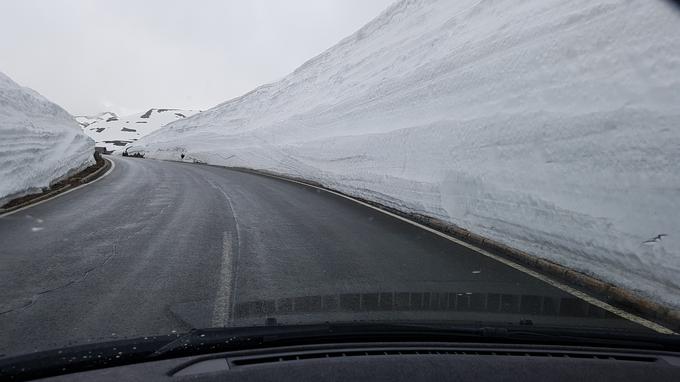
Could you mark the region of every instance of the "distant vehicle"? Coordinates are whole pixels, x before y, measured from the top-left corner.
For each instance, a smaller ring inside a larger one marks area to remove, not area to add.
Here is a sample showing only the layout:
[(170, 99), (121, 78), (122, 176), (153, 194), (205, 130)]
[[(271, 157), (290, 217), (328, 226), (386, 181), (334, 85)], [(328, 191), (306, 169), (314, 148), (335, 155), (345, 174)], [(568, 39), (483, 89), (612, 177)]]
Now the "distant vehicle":
[(122, 156), (127, 157), (131, 157), (144, 158), (144, 154), (140, 152), (136, 152), (131, 154), (129, 153), (127, 148), (123, 151)]

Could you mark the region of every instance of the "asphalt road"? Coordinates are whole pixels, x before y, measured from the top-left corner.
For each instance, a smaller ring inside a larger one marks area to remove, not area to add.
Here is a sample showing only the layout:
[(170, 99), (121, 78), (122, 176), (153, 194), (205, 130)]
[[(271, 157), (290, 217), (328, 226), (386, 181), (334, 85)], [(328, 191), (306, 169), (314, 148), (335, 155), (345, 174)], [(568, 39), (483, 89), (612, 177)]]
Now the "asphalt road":
[(431, 233), (338, 196), (282, 180), (210, 166), (115, 157), (116, 168), (101, 181), (26, 210), (0, 219), (0, 354), (10, 355), (79, 343), (180, 332), (196, 327), (263, 324), (269, 316), (283, 323), (352, 320), (476, 320), (518, 323), (523, 318), (538, 324), (581, 325), (640, 328), (526, 274)]

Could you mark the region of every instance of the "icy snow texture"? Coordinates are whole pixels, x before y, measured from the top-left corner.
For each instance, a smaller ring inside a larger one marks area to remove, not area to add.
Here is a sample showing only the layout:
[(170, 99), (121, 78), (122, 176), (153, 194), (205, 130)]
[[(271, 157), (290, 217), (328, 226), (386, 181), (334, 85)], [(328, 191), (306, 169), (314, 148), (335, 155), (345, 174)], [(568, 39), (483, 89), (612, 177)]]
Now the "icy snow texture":
[(79, 116), (75, 117), (83, 128), (85, 133), (96, 141), (96, 147), (104, 147), (109, 151), (118, 151), (122, 152), (126, 143), (131, 143), (150, 133), (159, 129), (169, 123), (188, 117), (197, 113), (199, 111), (191, 110), (169, 109), (156, 109), (154, 108), (142, 113), (122, 117), (118, 117), (115, 113), (107, 112), (101, 113), (95, 116)]
[[(680, 308), (680, 38), (680, 13), (667, 1), (574, 0), (496, 0), (492, 1), (408, 0), (395, 4), (363, 28), (281, 80), (153, 133), (132, 146), (155, 158), (178, 159), (180, 151), (209, 163), (262, 169), (301, 177), (400, 209), (440, 218), (514, 247), (639, 292), (667, 304)], [(669, 234), (656, 243), (642, 243), (657, 234)]]
[(0, 71), (0, 205), (17, 196), (36, 191), (48, 186), (53, 182), (93, 164), (94, 142), (81, 132), (81, 128), (71, 115), (33, 90), (19, 86)]

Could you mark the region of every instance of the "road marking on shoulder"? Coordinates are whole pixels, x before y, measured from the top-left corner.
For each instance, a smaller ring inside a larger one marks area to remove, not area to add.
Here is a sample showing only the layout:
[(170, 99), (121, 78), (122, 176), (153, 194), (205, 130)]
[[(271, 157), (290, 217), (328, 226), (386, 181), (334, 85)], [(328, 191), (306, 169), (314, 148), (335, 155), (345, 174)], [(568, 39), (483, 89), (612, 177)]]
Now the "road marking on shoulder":
[(103, 158), (111, 163), (111, 168), (105, 173), (96, 179), (90, 182), (83, 184), (71, 189), (55, 195), (46, 199), (40, 201), (20, 208), (3, 214), (0, 214), (0, 218), (6, 217), (25, 210), (42, 204), (55, 199), (62, 196), (70, 193), (79, 189), (95, 183), (99, 181), (109, 175), (115, 168), (115, 162), (107, 158)]
[(401, 216), (374, 206), (344, 194), (321, 187), (295, 180), (289, 179), (275, 175), (257, 172), (257, 174), (298, 184), (326, 192), (354, 202), (410, 224), (474, 251), (480, 254), (500, 262), (512, 268), (527, 274), (576, 297), (588, 303), (610, 312), (622, 318), (663, 334), (676, 334), (675, 332), (661, 325), (654, 322), (625, 311), (569, 286), (505, 258), (491, 253), (476, 246)]

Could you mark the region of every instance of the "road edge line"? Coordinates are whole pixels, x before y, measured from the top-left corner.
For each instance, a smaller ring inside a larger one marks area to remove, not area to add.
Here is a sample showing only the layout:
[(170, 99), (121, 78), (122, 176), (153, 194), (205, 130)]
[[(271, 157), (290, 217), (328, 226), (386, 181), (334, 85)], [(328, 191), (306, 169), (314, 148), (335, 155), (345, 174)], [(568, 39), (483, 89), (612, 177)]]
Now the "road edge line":
[[(531, 276), (589, 303), (627, 320), (633, 322), (662, 334), (677, 334), (675, 331), (663, 325), (605, 302), (583, 291), (579, 290), (540, 272), (531, 269), (517, 262), (502, 256), (494, 254), (476, 245), (467, 242), (433, 228), (349, 195), (327, 188), (320, 184), (315, 184), (265, 171), (245, 168), (214, 165), (208, 165), (218, 167), (260, 175), (301, 185), (323, 191), (354, 202), (415, 226), (495, 260)], [(591, 278), (593, 283), (599, 283), (603, 285), (603, 289), (608, 289), (612, 287), (604, 282), (583, 274), (582, 277)], [(529, 255), (533, 260), (544, 260), (534, 256)], [(568, 268), (555, 264), (572, 272), (577, 273)], [(595, 289), (595, 284), (590, 286)]]

